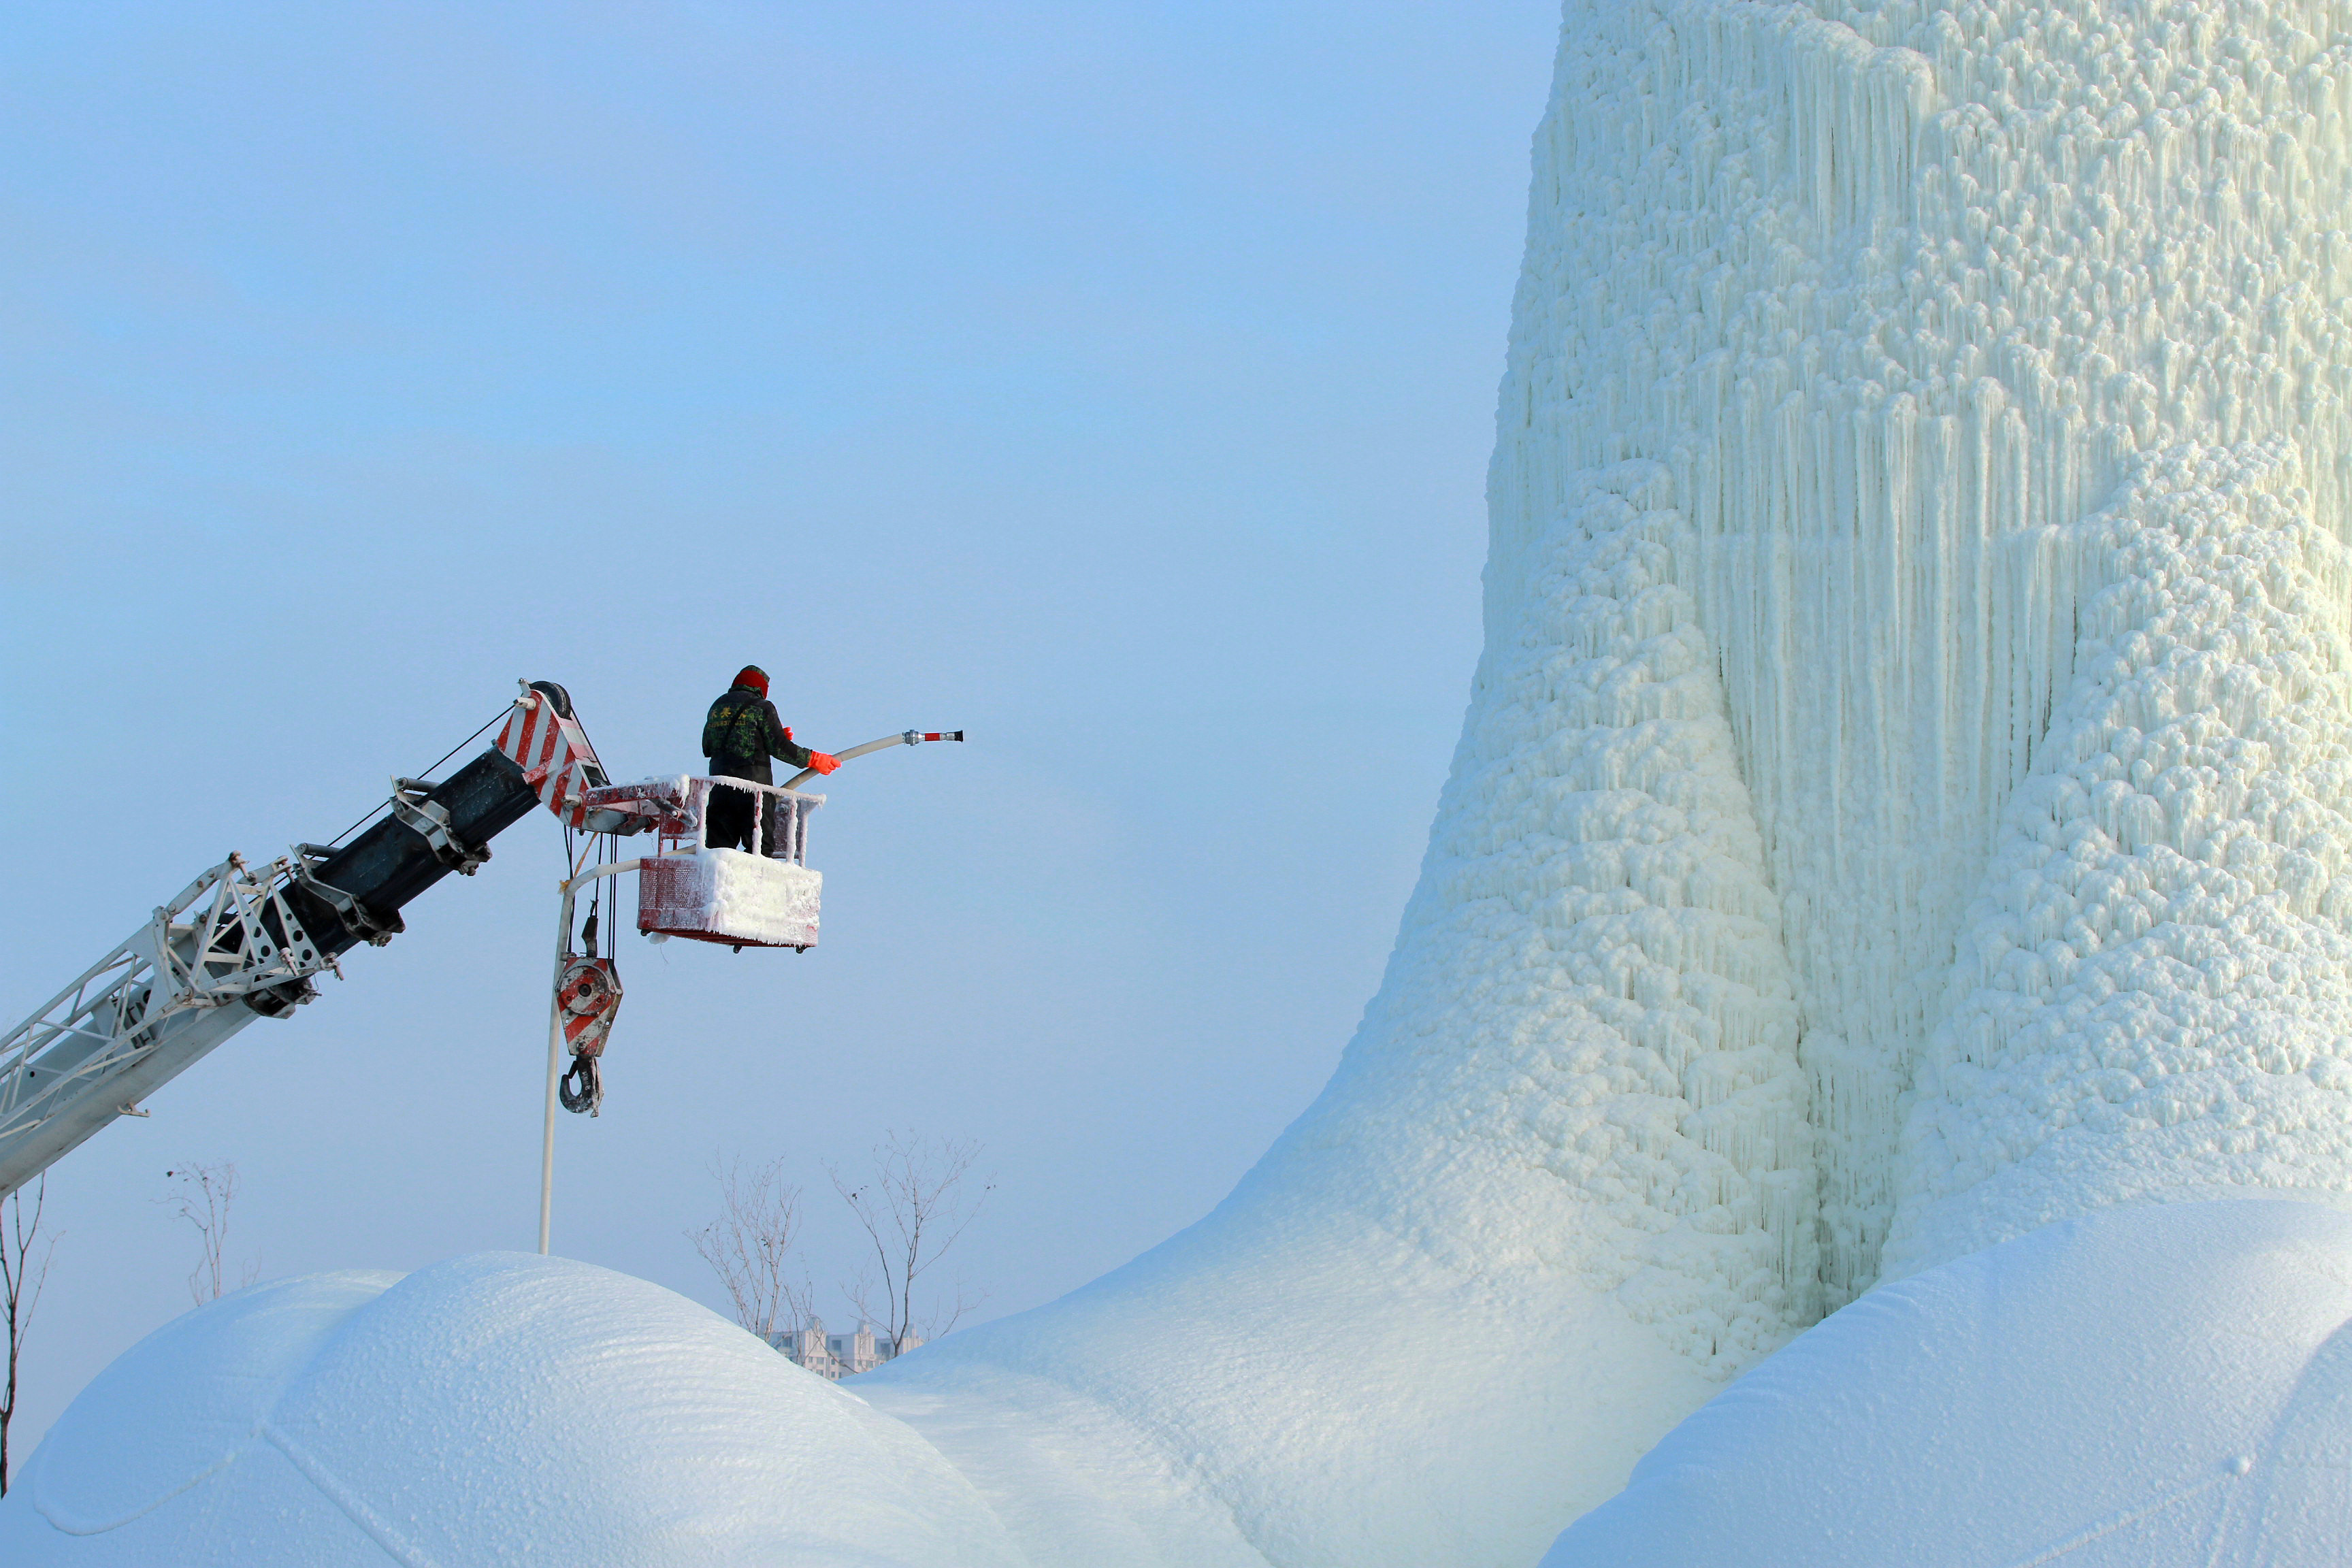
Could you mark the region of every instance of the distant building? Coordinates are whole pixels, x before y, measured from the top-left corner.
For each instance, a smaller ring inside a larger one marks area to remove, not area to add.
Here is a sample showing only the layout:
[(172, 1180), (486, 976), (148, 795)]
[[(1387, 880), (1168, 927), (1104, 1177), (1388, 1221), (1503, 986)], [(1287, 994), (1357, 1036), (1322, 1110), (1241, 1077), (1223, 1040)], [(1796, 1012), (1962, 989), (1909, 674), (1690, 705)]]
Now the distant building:
[(876, 1332), (870, 1324), (863, 1324), (853, 1333), (827, 1333), (820, 1319), (812, 1318), (804, 1327), (772, 1334), (769, 1340), (789, 1361), (832, 1381), (870, 1371), (906, 1351), (912, 1351), (924, 1342), (911, 1333), (899, 1340)]

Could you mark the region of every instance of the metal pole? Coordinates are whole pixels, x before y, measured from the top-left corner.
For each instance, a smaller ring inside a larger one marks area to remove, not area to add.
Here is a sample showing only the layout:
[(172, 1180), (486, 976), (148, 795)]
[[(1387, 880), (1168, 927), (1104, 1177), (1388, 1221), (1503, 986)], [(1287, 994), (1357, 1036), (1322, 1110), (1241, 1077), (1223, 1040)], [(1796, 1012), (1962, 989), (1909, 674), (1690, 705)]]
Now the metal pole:
[(563, 1037), (560, 996), (563, 973), (569, 958), (575, 882), (568, 880), (561, 885), (562, 897), (558, 949), (551, 996), (551, 1010), (545, 1095), (538, 1250), (542, 1257), (550, 1254), (554, 1142)]

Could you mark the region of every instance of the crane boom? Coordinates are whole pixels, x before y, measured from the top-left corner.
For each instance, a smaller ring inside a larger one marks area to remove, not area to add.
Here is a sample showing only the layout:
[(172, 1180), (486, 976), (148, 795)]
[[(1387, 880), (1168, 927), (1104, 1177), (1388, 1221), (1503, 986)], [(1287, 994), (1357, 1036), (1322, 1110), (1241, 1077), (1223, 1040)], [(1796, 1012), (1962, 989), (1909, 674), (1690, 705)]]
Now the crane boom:
[[(401, 909), (453, 870), (468, 875), (489, 857), (488, 840), (542, 802), (538, 784), (515, 760), (493, 746), (439, 784), (396, 780), (388, 814), (341, 848), (300, 844), (289, 856), (254, 868), (236, 854), (200, 876), (121, 944), (0, 1041), (0, 1198), (17, 1189), (119, 1116), (137, 1113), (140, 1100), (257, 1017), (283, 1017), (317, 994), (310, 977), (363, 942), (382, 945), (404, 929)], [(560, 698), (560, 689), (540, 683), (534, 689)]]

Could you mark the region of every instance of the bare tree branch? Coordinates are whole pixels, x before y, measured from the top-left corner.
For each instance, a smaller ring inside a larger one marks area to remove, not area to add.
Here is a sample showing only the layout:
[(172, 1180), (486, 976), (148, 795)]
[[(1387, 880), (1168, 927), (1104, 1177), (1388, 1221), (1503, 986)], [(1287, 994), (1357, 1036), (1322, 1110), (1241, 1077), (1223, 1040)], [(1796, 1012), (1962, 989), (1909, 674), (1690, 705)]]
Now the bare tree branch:
[(896, 1296), (879, 1302), (876, 1300), (877, 1286), (874, 1262), (866, 1260), (853, 1279), (837, 1281), (838, 1288), (850, 1302), (861, 1322), (881, 1324), (887, 1329), (895, 1320)]
[(781, 1158), (760, 1167), (746, 1179), (734, 1160), (713, 1170), (720, 1186), (721, 1210), (719, 1220), (688, 1237), (698, 1251), (721, 1278), (740, 1326), (772, 1342), (776, 1332), (797, 1328), (811, 1315), (808, 1289), (793, 1285), (792, 1247), (798, 1230), (800, 1190), (784, 1183)]
[(17, 1406), (21, 1352), (45, 1285), (58, 1237), (55, 1232), (41, 1239), (46, 1194), (46, 1175), (35, 1186), (29, 1216), (21, 1187), (8, 1198), (6, 1224), (0, 1226), (0, 1318), (5, 1318), (6, 1358), (5, 1389), (0, 1389), (0, 1497), (5, 1494), (9, 1478), (8, 1431)]
[(919, 1315), (912, 1301), (918, 1283), (947, 1255), (984, 1206), (994, 1182), (982, 1177), (976, 1194), (966, 1187), (982, 1148), (976, 1142), (927, 1138), (893, 1131), (872, 1150), (872, 1175), (854, 1185), (836, 1166), (825, 1167), (833, 1186), (867, 1235), (875, 1259), (843, 1289), (864, 1317), (885, 1324), (895, 1342), (903, 1345), (911, 1335), (931, 1340), (947, 1332), (982, 1298), (968, 1296), (959, 1282), (949, 1302)]
[[(226, 1162), (216, 1164), (193, 1163), (165, 1173), (181, 1185), (163, 1200), (197, 1232), (201, 1247), (200, 1261), (187, 1280), (193, 1300), (199, 1307), (224, 1295), (226, 1239), (233, 1204), (238, 1193), (238, 1177), (236, 1164)], [(258, 1262), (247, 1265), (242, 1283), (251, 1285), (258, 1274)]]

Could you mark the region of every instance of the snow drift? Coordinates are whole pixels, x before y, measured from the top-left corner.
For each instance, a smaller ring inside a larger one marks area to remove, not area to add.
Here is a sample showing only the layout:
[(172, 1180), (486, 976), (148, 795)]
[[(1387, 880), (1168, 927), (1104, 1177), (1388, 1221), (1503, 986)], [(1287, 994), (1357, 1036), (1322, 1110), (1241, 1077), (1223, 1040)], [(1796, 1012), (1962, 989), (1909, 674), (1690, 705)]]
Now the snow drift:
[[(961, 1542), (973, 1496), (1031, 1564), (1523, 1565), (1724, 1383), (1875, 1284), (2111, 1205), (2242, 1187), (2334, 1194), (2352, 1184), (2352, 652), (2345, 634), (2352, 445), (2352, 9), (2320, 0), (2124, 4), (2119, 0), (1574, 0), (1542, 126), (1492, 469), (1485, 649), (1423, 868), (1382, 984), (1329, 1087), (1215, 1213), (1161, 1247), (1063, 1301), (909, 1355), (859, 1384), (887, 1423), (854, 1441), (918, 1445), (922, 1495), (872, 1529), (881, 1560), (925, 1520)], [(817, 1510), (810, 1541), (866, 1539)], [(80, 1562), (63, 1535), (29, 1561)]]
[(2144, 1568), (2149, 1564), (2332, 1568), (2352, 1544), (2352, 1215), (2304, 1203), (2242, 1201), (2119, 1207), (2065, 1221), (1873, 1291), (1762, 1363), (1676, 1429), (1642, 1461), (1626, 1490), (1570, 1528), (1544, 1568), (1907, 1568), (2062, 1563), (2068, 1568)]
[(586, 1265), (514, 1253), (462, 1258), (405, 1277), (341, 1273), (257, 1287), (191, 1313), (140, 1342), (91, 1384), (48, 1434), (0, 1507), (0, 1561), (192, 1568), (324, 1568), (481, 1563), (645, 1568), (651, 1563), (1013, 1567), (1023, 1562), (984, 1505), (919, 1439), (701, 1307), (658, 1287)]

